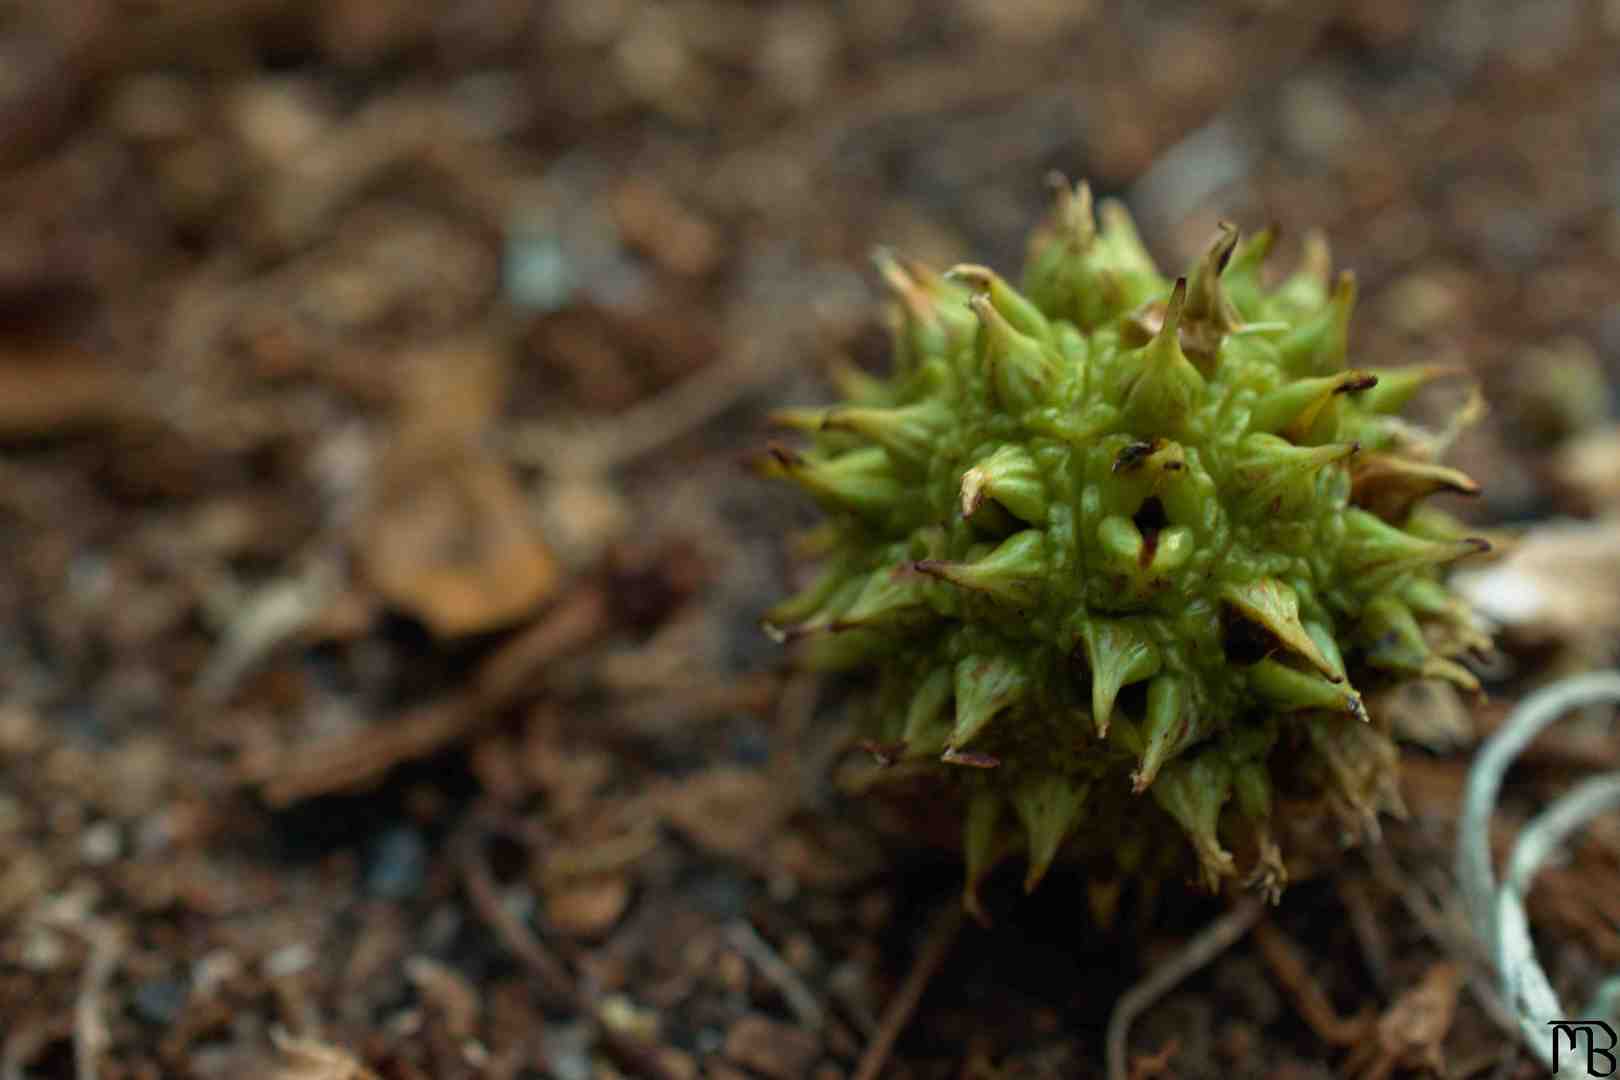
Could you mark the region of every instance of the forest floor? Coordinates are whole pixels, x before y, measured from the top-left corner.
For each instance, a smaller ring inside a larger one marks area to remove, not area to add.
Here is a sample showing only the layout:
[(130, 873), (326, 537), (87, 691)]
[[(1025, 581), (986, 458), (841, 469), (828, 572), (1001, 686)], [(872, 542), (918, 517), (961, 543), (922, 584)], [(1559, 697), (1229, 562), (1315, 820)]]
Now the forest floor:
[[(1220, 901), (1176, 887), (1105, 932), (1085, 918), (1085, 883), (1060, 868), (1028, 899), (1010, 866), (985, 888), (991, 928), (959, 919), (959, 857), (897, 838), (836, 784), (853, 686), (791, 674), (758, 620), (797, 574), (786, 539), (811, 510), (744, 468), (772, 406), (826, 400), (829, 361), (883, 362), (872, 246), (882, 243), (942, 267), (966, 258), (1015, 271), (1054, 168), (1128, 201), (1163, 265), (1185, 265), (1223, 221), (1281, 227), (1284, 266), (1314, 225), (1358, 276), (1357, 357), (1466, 364), (1492, 407), (1452, 458), (1485, 487), (1459, 514), (1522, 533), (1498, 660), (1482, 699), (1412, 701), (1401, 789), (1410, 815), (1266, 911), (1255, 931), (1167, 992), (1131, 1029), (1133, 1077), (1340, 1076), (1355, 1045), (1392, 1046), (1363, 1076), (1443, 1056), (1452, 1078), (1539, 1075), (1447, 962), (1477, 980), (1449, 870), (1470, 750), (1529, 686), (1611, 660), (1620, 629), (1620, 442), (1611, 403), (1620, 366), (1620, 4), (1600, 3), (1125, 4), (1096, 0), (552, 0), (68, 0), (0, 6), (0, 949), (0, 1080), (271, 1077), (1049, 1078), (1102, 1075), (1106, 1022), (1118, 997), (1224, 910)], [(1530, 895), (1542, 956), (1566, 1002), (1620, 963), (1620, 827), (1594, 827)], [(1609, 720), (1540, 741), (1509, 785), (1496, 847), (1557, 791), (1620, 760)], [(1439, 988), (1438, 1024), (1413, 1014), (1417, 988)]]

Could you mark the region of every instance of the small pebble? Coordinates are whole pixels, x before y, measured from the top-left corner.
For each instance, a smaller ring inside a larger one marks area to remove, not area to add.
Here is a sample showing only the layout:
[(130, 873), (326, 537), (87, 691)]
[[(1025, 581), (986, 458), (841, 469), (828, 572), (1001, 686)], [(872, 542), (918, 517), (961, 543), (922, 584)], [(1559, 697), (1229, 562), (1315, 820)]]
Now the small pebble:
[(90, 825), (81, 836), (80, 845), (81, 855), (85, 862), (92, 866), (105, 866), (117, 860), (123, 853), (123, 842), (121, 832), (117, 824), (109, 821), (102, 821)]
[(383, 833), (372, 846), (365, 874), (365, 887), (370, 894), (385, 900), (403, 901), (415, 896), (423, 887), (427, 875), (428, 855), (426, 842), (417, 830), (399, 826)]
[(174, 1022), (179, 1015), (186, 1001), (187, 989), (183, 983), (174, 979), (153, 979), (141, 983), (135, 987), (132, 1003), (135, 1013), (140, 1019), (155, 1025), (166, 1026)]

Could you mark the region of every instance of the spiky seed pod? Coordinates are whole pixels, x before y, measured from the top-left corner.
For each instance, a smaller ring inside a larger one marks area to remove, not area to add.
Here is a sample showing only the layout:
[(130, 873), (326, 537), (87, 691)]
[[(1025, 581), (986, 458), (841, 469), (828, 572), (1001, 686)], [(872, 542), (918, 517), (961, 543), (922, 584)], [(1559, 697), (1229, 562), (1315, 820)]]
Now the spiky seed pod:
[(1278, 798), (1331, 811), (1351, 833), (1368, 834), (1378, 813), (1398, 810), (1390, 734), (1364, 707), (1360, 687), (1377, 679), (1436, 678), (1478, 689), (1455, 655), (1486, 642), (1471, 613), (1442, 584), (1444, 567), (1487, 546), (1420, 504), (1432, 492), (1475, 493), (1469, 477), (1431, 461), (1434, 445), (1392, 415), (1443, 369), (1350, 367), (1349, 329), (1356, 284), (1347, 272), (1330, 284), (1326, 241), (1310, 235), (1301, 269), (1271, 289), (1261, 277), (1270, 233), (1243, 240), (1227, 225), (1185, 279), (1160, 275), (1122, 205), (1104, 203), (1099, 226), (1087, 186), (1062, 190), (1053, 216), (1034, 237), (1021, 290), (979, 265), (937, 274), (882, 252), (877, 266), (898, 300), (891, 320), (895, 371), (889, 379), (846, 375), (846, 405), (778, 413), (778, 422), (809, 434), (804, 452), (773, 445), (762, 467), (805, 488), (831, 516), (818, 535), (826, 570), (814, 585), (769, 613), (766, 625), (810, 666), (882, 670), (868, 733), (884, 762), (932, 775), (964, 805), (968, 907), (978, 911), (977, 884), (1001, 857), (1022, 849), (1032, 890), (1063, 850), (1100, 864), (1090, 893), (1100, 914), (1117, 902), (1122, 877), (1159, 873), (1185, 852), (1208, 888), (1239, 875), (1275, 895), (1285, 877), (1272, 817)]

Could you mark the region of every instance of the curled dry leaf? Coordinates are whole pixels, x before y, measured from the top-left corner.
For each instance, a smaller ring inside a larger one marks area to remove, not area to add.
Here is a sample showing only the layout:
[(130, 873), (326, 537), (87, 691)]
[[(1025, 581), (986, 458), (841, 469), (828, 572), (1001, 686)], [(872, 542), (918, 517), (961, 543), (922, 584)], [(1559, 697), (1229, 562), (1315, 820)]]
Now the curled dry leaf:
[(361, 532), (361, 558), (367, 579), (386, 600), (418, 617), (440, 636), (451, 637), (488, 631), (523, 619), (551, 592), (557, 579), (555, 563), (530, 523), (524, 496), (505, 465), (477, 451), (459, 449), (439, 455), (397, 456), (382, 483), (378, 501)]
[(1620, 424), (1589, 429), (1565, 443), (1549, 459), (1552, 485), (1582, 508), (1601, 513), (1620, 509), (1620, 470), (1615, 467), (1620, 460)]
[(1346, 1071), (1360, 1080), (1385, 1080), (1397, 1069), (1426, 1069), (1437, 1075), (1446, 1076), (1443, 1042), (1453, 1023), (1462, 973), (1456, 964), (1442, 961), (1431, 967), (1417, 985), (1400, 996), (1377, 1021), (1373, 1028), (1374, 1038), (1357, 1042), (1346, 1064)]
[(492, 348), (463, 343), (423, 351), (409, 360), (410, 379), (402, 396), (399, 428), (380, 467), (373, 505), (360, 530), (361, 560), (368, 580), (385, 599), (421, 619), (438, 635), (451, 637), (488, 631), (521, 620), (552, 592), (558, 576), (555, 562), (532, 521), (529, 506), (509, 466), (481, 445), (480, 434), (499, 410), (505, 387), (505, 359)]
[(1481, 568), (1460, 570), (1453, 576), (1453, 588), (1481, 614), (1499, 624), (1508, 637), (1529, 646), (1554, 648), (1568, 663), (1598, 663), (1606, 660), (1613, 649), (1613, 638), (1620, 625), (1620, 515), (1589, 523), (1565, 522), (1539, 526), (1529, 531), (1514, 550), (1497, 563)]
[(272, 1034), (272, 1041), (284, 1059), (283, 1067), (275, 1073), (275, 1080), (380, 1080), (375, 1073), (346, 1051), (315, 1039), (294, 1037), (280, 1032)]

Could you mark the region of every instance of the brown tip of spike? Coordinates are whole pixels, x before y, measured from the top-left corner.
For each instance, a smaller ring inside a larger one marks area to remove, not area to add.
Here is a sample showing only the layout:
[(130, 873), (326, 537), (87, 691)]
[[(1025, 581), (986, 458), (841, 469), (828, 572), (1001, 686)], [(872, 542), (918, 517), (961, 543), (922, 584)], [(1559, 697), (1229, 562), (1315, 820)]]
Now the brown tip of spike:
[(988, 291), (994, 282), (996, 275), (992, 270), (982, 265), (965, 263), (954, 266), (945, 272), (944, 277), (948, 280), (962, 283), (978, 292)]
[(881, 742), (869, 739), (863, 739), (859, 744), (860, 748), (871, 756), (879, 766), (887, 768), (897, 763), (903, 756), (908, 746), (906, 740), (899, 740), (892, 742)]
[(1188, 287), (1187, 277), (1178, 277), (1167, 303), (1162, 324), (1159, 334), (1177, 333), (1184, 311)]
[(1236, 248), (1240, 235), (1238, 225), (1227, 221), (1222, 221), (1217, 224), (1220, 234), (1212, 247), (1216, 273), (1224, 272)]
[(801, 466), (805, 462), (802, 454), (780, 443), (772, 441), (767, 445), (766, 454), (776, 464), (785, 469)]
[(942, 754), (940, 760), (944, 763), (979, 769), (994, 769), (1000, 765), (1000, 759), (992, 755), (988, 754), (954, 748), (947, 748)]

